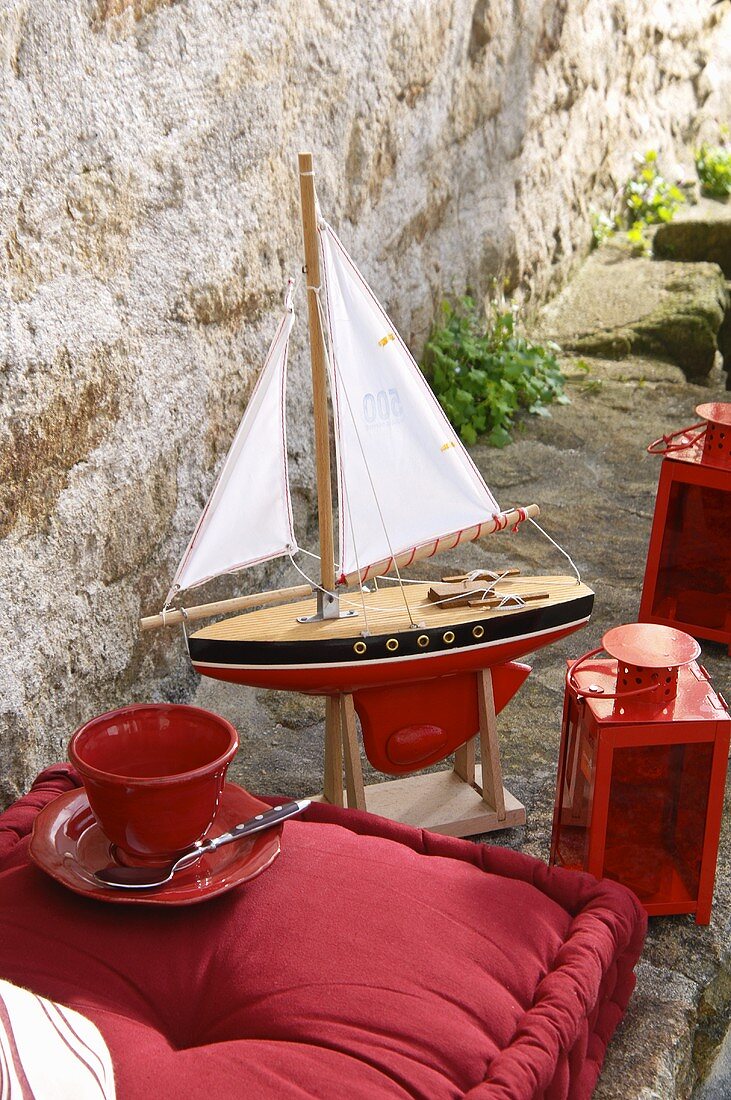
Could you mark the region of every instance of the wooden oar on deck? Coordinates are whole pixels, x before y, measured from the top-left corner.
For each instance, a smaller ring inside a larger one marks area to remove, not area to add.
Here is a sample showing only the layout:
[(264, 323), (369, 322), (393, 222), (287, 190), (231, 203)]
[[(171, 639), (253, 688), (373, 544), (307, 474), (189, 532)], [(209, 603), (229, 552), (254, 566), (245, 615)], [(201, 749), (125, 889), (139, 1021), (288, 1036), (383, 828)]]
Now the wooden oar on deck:
[(142, 631), (180, 624), (184, 621), (193, 621), (214, 616), (219, 614), (279, 603), (312, 595), (313, 590), (310, 584), (296, 586), (238, 597), (182, 609), (171, 609), (152, 616), (141, 618), (140, 623)]
[(428, 593), (428, 600), (444, 607), (498, 607), (511, 598), (518, 598), (524, 602), (547, 599), (551, 596), (549, 592), (529, 592), (511, 591), (498, 593), (494, 591), (495, 582), (484, 584), (468, 582), (433, 584)]

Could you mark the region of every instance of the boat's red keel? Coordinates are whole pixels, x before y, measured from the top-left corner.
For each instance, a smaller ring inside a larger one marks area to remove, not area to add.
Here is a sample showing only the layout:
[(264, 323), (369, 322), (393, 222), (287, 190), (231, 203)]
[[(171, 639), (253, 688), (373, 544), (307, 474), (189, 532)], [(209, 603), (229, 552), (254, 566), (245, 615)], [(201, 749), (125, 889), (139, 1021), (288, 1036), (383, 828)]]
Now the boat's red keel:
[[(476, 734), (479, 729), (479, 713), (478, 692), (480, 672), (471, 672), (416, 682), (400, 683), (357, 690), (352, 695), (361, 724), (366, 755), (374, 767), (388, 774), (402, 774), (426, 767), (443, 759)], [(506, 662), (491, 667), (496, 711), (500, 711), (519, 689), (529, 674), (531, 667), (519, 662)]]

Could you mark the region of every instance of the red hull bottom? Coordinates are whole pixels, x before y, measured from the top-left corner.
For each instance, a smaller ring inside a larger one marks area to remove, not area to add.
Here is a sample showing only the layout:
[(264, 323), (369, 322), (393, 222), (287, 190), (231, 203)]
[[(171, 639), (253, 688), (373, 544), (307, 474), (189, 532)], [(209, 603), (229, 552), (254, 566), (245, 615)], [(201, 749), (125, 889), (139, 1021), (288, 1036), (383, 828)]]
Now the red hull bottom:
[[(361, 723), (365, 752), (372, 765), (382, 771), (393, 775), (411, 772), (442, 760), (479, 732), (480, 723), (479, 707), (481, 671), (439, 677), (431, 680), (362, 689), (353, 694), (354, 702)], [(495, 710), (498, 714), (519, 689), (531, 671), (527, 664), (510, 662), (491, 667)]]

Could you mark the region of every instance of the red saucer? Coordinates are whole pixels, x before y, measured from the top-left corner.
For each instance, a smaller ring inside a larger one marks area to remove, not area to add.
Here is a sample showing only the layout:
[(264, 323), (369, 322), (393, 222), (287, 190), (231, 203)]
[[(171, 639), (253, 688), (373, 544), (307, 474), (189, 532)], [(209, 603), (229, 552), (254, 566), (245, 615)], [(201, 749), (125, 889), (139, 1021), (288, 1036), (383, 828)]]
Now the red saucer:
[[(197, 864), (176, 874), (169, 884), (147, 891), (128, 891), (100, 885), (93, 877), (94, 872), (114, 862), (111, 844), (93, 817), (84, 788), (65, 793), (46, 806), (35, 818), (29, 852), (34, 862), (58, 882), (75, 892), (101, 901), (126, 904), (187, 905), (206, 900), (252, 879), (268, 868), (279, 854), (283, 824), (238, 842), (234, 842), (202, 857)], [(269, 807), (235, 784), (226, 782), (217, 816), (206, 835), (216, 835), (226, 831)]]

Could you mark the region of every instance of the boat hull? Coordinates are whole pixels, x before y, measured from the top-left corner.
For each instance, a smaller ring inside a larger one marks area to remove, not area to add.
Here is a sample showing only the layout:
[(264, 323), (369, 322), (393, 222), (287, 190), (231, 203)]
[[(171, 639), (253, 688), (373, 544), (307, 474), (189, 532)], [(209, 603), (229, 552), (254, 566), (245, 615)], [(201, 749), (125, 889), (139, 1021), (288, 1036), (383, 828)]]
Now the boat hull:
[(417, 682), (502, 665), (555, 642), (586, 625), (592, 611), (593, 595), (585, 590), (575, 598), (493, 617), (473, 613), (466, 621), (400, 630), (364, 637), (354, 631), (349, 635), (302, 641), (264, 641), (248, 639), (226, 639), (194, 635), (189, 638), (190, 661), (200, 674), (226, 681), (260, 687), (322, 695), (331, 695), (401, 682)]
[[(408, 618), (399, 593), (370, 592), (360, 617), (306, 621), (311, 608), (301, 603), (216, 624), (192, 635), (188, 641), (191, 660), (198, 673), (226, 681), (259, 687), (321, 695), (351, 694), (361, 722), (365, 752), (375, 768), (392, 775), (413, 772), (443, 759), (479, 732), (483, 669), (490, 669), (495, 712), (499, 712), (518, 690), (531, 670), (517, 658), (557, 641), (584, 626), (592, 611), (593, 593), (585, 587), (559, 578), (532, 578), (538, 600), (510, 610), (446, 606), (430, 601), (428, 584), (411, 591)], [(378, 633), (362, 629), (374, 621), (381, 625)]]

